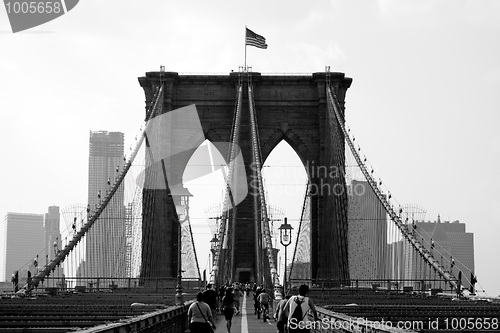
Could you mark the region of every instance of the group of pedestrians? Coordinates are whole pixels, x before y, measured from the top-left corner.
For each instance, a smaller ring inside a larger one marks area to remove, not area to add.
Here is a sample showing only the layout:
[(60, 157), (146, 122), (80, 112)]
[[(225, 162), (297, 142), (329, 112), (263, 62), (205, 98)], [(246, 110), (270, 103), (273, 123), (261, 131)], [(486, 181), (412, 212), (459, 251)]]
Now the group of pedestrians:
[(201, 332), (205, 333), (209, 333), (215, 330), (215, 323), (214, 318), (218, 310), (223, 314), (226, 320), (227, 333), (231, 333), (232, 321), (233, 316), (240, 313), (240, 300), (243, 295), (242, 289), (243, 289), (242, 285), (236, 283), (232, 285), (224, 285), (219, 288), (219, 292), (213, 289), (211, 284), (208, 284), (206, 290), (197, 294), (197, 301), (191, 305), (188, 311), (188, 315), (190, 326), (190, 332), (193, 333)]
[[(227, 333), (231, 333), (232, 321), (233, 316), (239, 314), (240, 300), (242, 296), (242, 290), (246, 292), (250, 290), (249, 285), (244, 286), (237, 284), (224, 286), (220, 288), (218, 294), (209, 283), (206, 290), (197, 294), (196, 301), (190, 307), (188, 311), (188, 315), (191, 333), (209, 333), (215, 331), (215, 322), (214, 318), (218, 310), (223, 314), (226, 320)], [(285, 296), (277, 305), (274, 314), (274, 319), (276, 320), (278, 333), (283, 333), (287, 332), (292, 333), (298, 332), (305, 333), (309, 332), (305, 324), (310, 313), (317, 322), (317, 313), (314, 303), (307, 295), (309, 288), (307, 285), (300, 285), (297, 296)], [(272, 298), (261, 285), (259, 288), (255, 283), (253, 289), (255, 313), (259, 319), (261, 315), (265, 322), (269, 318), (268, 314)]]

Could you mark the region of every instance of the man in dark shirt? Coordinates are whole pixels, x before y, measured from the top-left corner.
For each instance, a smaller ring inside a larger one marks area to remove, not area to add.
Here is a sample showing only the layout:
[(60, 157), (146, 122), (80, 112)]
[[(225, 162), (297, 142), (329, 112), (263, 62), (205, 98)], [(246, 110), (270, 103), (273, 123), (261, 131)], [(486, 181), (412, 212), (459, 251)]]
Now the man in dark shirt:
[(217, 296), (218, 296), (216, 291), (212, 289), (212, 285), (208, 284), (205, 291), (203, 293), (203, 301), (209, 305), (211, 309), (213, 316), (217, 315), (216, 314), (217, 304)]

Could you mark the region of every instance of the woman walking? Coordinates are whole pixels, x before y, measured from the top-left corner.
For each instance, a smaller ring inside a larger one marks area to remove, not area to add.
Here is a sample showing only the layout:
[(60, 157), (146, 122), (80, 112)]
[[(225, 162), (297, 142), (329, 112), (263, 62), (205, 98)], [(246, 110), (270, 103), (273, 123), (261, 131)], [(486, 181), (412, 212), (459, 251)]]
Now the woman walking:
[(227, 333), (231, 333), (232, 318), (234, 314), (234, 311), (235, 303), (232, 291), (230, 288), (226, 288), (226, 292), (225, 295), (222, 300), (222, 306), (221, 304), (226, 321)]
[(211, 310), (208, 304), (202, 301), (203, 299), (203, 293), (199, 292), (196, 297), (197, 300), (189, 307), (188, 311), (189, 325), (191, 333), (203, 333), (212, 332), (215, 330), (216, 326), (212, 316)]

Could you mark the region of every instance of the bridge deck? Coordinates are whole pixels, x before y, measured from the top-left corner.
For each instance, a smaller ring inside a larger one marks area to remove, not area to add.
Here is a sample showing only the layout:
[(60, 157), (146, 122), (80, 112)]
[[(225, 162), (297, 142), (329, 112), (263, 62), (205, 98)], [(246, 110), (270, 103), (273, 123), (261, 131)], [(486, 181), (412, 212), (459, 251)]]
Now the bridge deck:
[[(258, 320), (256, 315), (254, 315), (254, 305), (252, 297), (248, 297), (245, 295), (241, 302), (240, 314), (233, 316), (231, 333), (258, 333), (265, 332), (274, 333), (277, 331), (276, 326), (276, 322), (272, 319), (263, 322), (262, 318)], [(224, 315), (219, 313), (216, 317), (216, 324), (217, 326), (216, 333), (227, 333), (226, 323)], [(270, 316), (272, 317), (273, 312), (270, 308)]]

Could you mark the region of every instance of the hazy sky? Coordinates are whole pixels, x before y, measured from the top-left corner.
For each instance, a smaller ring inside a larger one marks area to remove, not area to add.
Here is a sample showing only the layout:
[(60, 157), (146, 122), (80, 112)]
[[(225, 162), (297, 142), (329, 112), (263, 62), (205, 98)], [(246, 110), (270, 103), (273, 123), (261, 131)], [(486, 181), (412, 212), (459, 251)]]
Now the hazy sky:
[(495, 256), (500, 252), (500, 218), (500, 130), (500, 1), (466, 0), (266, 1), (239, 2), (235, 1), (112, 1), (84, 0), (65, 16), (28, 31), (12, 34), (5, 9), (0, 9), (0, 136), (4, 148), (0, 168), (0, 217), (9, 212), (44, 213), (49, 205), (65, 206), (77, 202), (86, 202), (89, 130), (114, 130), (126, 133), (126, 148), (139, 128), (144, 115), (144, 94), (136, 78), (165, 65), (167, 71), (216, 73), (228, 73), (244, 63), (244, 25), (267, 38), (268, 50), (248, 48), (248, 63), (257, 73), (303, 73), (322, 72), (325, 65), (354, 79), (346, 97), (347, 121), (363, 151), (399, 202), (419, 204), (427, 209), (427, 218), (434, 220), (439, 212), (443, 218), (467, 223), (467, 230), (474, 233), (476, 269), (480, 285), (491, 295), (500, 294), (497, 281), (500, 270)]

